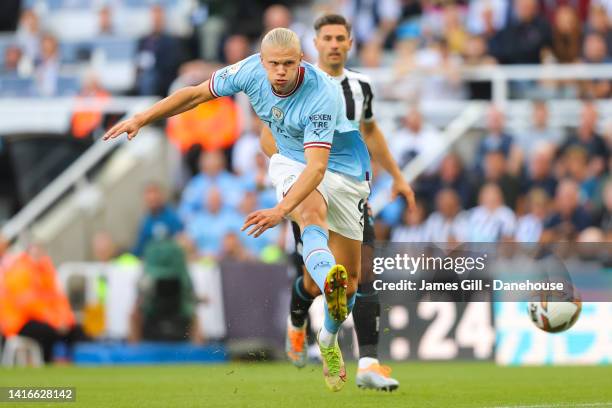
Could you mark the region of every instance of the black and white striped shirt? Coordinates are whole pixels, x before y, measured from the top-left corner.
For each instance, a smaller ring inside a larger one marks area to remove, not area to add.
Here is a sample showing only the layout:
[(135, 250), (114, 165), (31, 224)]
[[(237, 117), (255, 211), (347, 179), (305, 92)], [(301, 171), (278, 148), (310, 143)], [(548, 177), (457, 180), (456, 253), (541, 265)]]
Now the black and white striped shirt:
[(368, 122), (374, 120), (373, 107), (372, 109), (373, 97), (372, 86), (369, 78), (365, 75), (345, 68), (343, 74), (337, 77), (331, 77), (340, 82), (344, 97), (347, 117), (356, 129), (359, 129), (361, 120)]

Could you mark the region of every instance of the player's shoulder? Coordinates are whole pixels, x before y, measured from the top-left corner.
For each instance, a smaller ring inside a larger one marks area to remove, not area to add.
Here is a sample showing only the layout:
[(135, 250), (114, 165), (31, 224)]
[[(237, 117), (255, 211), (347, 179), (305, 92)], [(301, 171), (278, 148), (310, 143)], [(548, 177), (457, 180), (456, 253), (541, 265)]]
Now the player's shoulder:
[(371, 86), (371, 80), (369, 76), (365, 74), (355, 70), (347, 68), (345, 68), (344, 71), (347, 78), (356, 80), (360, 82), (362, 82), (370, 86)]
[(259, 53), (257, 53), (226, 67), (222, 68), (221, 72), (227, 75), (244, 74), (253, 74), (257, 72), (256, 68), (260, 65), (260, 58)]
[(315, 99), (322, 99), (329, 98), (330, 92), (337, 93), (339, 85), (334, 79), (325, 72), (310, 63), (304, 62), (302, 65), (305, 70), (304, 80), (311, 96)]
[(333, 79), (328, 74), (312, 64), (304, 61), (302, 62), (302, 66), (306, 71), (305, 75), (305, 79), (313, 84), (317, 86), (328, 86), (333, 83)]

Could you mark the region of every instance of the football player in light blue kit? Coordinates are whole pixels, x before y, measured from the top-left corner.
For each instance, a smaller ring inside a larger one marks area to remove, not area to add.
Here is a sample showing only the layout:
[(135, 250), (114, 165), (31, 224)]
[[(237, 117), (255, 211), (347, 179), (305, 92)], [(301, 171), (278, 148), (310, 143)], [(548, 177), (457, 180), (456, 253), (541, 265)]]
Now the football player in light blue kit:
[(337, 341), (337, 334), (341, 324), (347, 317), (354, 303), (361, 263), (361, 243), (364, 223), (362, 208), (369, 193), (368, 179), (371, 175), (369, 154), (359, 132), (353, 128), (346, 117), (344, 101), (338, 83), (310, 64), (303, 62), (300, 44), (296, 33), (284, 28), (278, 28), (269, 32), (262, 41), (261, 52), (233, 65), (215, 72), (209, 80), (197, 86), (183, 88), (144, 111), (112, 127), (103, 138), (107, 141), (124, 133), (131, 139), (136, 136), (140, 128), (157, 120), (184, 112), (216, 97), (246, 92), (257, 115), (271, 128), (279, 153), (271, 158), (269, 172), (277, 191), (278, 204), (274, 208), (257, 211), (247, 216), (243, 229), (257, 237), (266, 230), (278, 224), (286, 217), (298, 223), (302, 232), (304, 262), (310, 275), (325, 296), (325, 323), (317, 338), (323, 359), (324, 380), (330, 390), (339, 391), (346, 381), (346, 370)]

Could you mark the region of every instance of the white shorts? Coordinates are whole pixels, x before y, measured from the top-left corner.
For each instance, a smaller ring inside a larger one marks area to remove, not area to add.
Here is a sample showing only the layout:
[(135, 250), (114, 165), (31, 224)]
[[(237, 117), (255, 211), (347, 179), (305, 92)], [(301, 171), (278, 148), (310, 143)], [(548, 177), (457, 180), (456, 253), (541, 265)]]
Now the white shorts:
[[(328, 205), (327, 219), (330, 230), (350, 239), (362, 241), (364, 224), (364, 209), (365, 201), (370, 193), (369, 183), (365, 181), (359, 181), (353, 178), (337, 173), (327, 170), (323, 179), (317, 188)], [(305, 167), (305, 164), (295, 161), (279, 154), (274, 154), (270, 160), (269, 169), (269, 175), (276, 190), (277, 200), (280, 202), (295, 182)]]

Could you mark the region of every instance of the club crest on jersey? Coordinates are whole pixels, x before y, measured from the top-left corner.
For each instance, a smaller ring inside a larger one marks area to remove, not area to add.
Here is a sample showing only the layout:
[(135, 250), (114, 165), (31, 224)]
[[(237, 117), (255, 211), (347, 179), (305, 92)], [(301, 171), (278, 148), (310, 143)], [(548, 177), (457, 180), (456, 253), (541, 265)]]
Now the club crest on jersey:
[(271, 108), (271, 112), (272, 116), (276, 121), (280, 121), (284, 118), (284, 114), (282, 110), (275, 106)]

